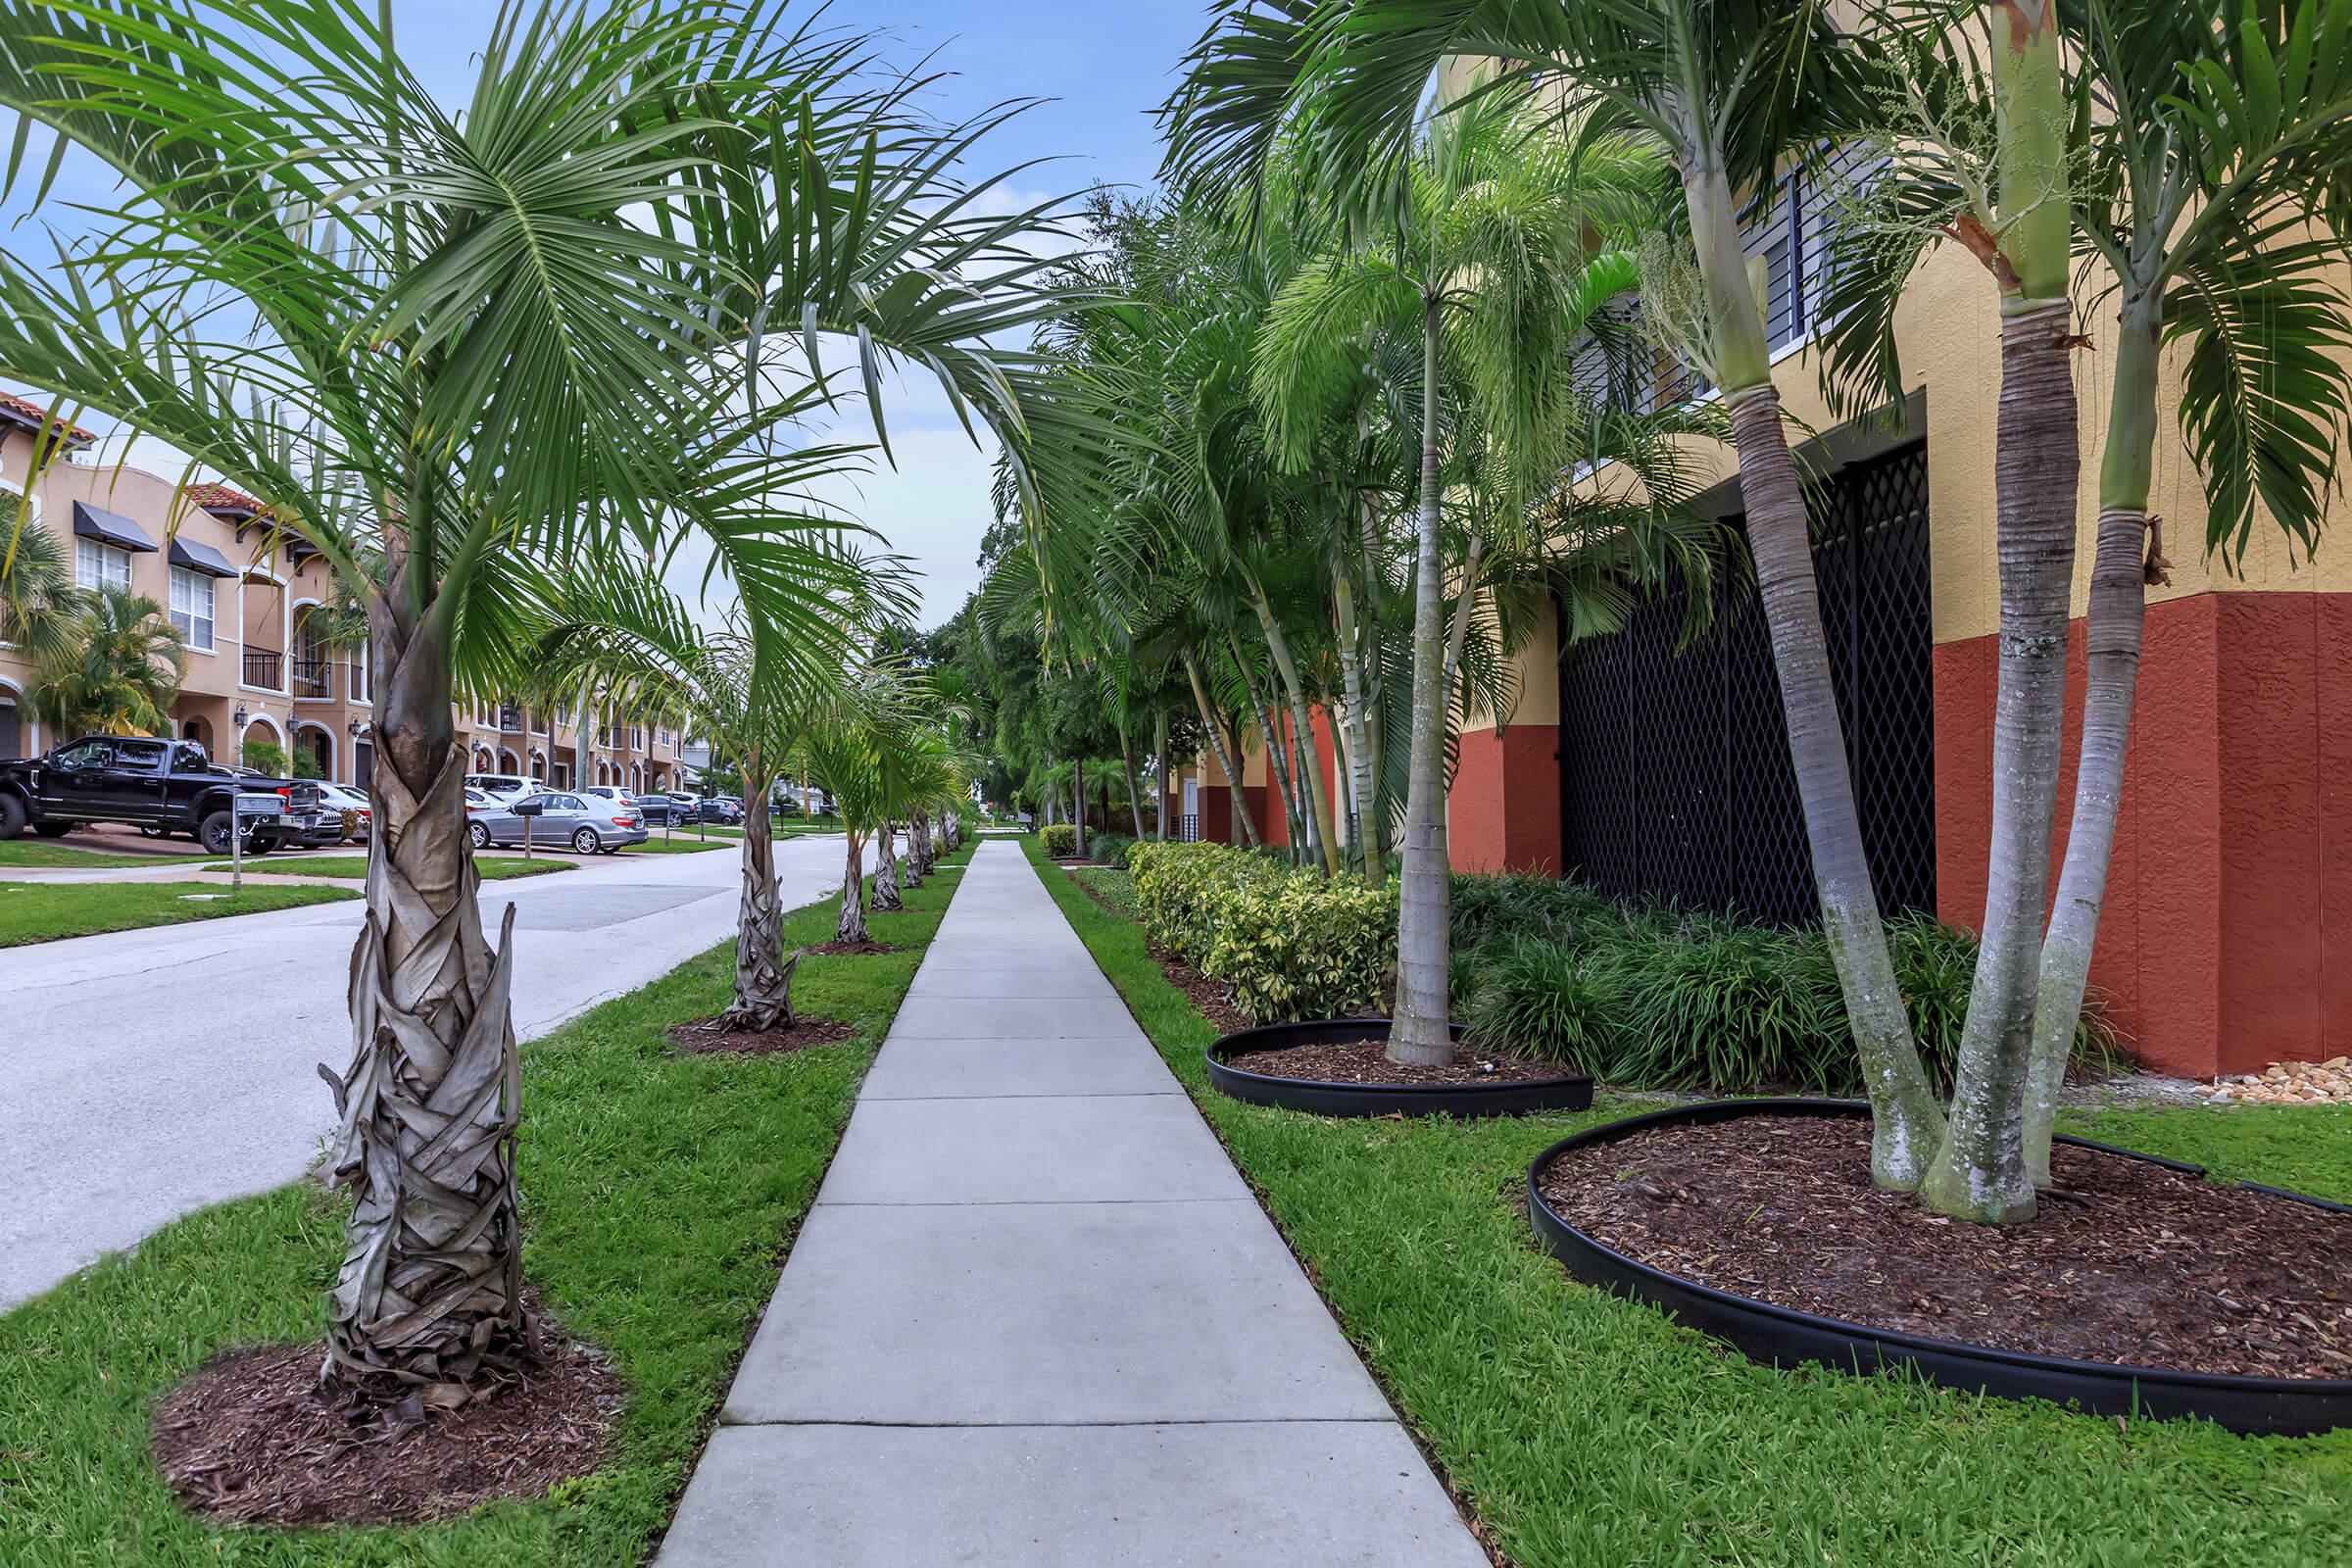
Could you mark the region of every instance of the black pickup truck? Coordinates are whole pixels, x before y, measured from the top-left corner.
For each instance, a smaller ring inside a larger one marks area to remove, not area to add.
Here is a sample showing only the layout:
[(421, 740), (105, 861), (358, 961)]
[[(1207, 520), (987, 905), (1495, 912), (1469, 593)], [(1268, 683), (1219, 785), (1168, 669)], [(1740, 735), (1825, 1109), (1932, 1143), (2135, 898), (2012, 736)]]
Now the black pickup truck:
[(251, 817), (244, 848), (251, 854), (319, 841), (330, 826), (340, 835), (340, 818), (329, 821), (316, 784), (248, 775), (211, 764), (203, 749), (191, 743), (137, 737), (92, 736), (64, 745), (39, 758), (0, 763), (0, 840), (14, 839), (26, 828), (52, 838), (85, 822), (119, 822), (160, 833), (193, 835), (209, 853), (228, 854), (237, 821), (231, 803), (236, 795), (274, 795), (286, 801), (284, 814)]

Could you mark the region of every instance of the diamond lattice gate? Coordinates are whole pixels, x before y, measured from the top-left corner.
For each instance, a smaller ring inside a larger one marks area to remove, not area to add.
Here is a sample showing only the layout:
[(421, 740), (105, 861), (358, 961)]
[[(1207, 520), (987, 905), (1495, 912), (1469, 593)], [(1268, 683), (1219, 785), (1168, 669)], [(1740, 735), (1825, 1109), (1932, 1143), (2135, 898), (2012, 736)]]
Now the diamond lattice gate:
[[(1614, 896), (1648, 895), (1783, 924), (1816, 919), (1817, 901), (1777, 680), (1751, 568), (1743, 550), (1729, 553), (1715, 625), (1698, 643), (1677, 652), (1687, 606), (1679, 592), (1644, 601), (1622, 632), (1574, 646), (1562, 660), (1560, 727), (1564, 854), (1569, 871)], [(1887, 912), (1936, 906), (1933, 688), (1927, 459), (1921, 443), (1835, 473), (1814, 494), (1814, 560), (1830, 655), (1863, 832), (1880, 900)]]

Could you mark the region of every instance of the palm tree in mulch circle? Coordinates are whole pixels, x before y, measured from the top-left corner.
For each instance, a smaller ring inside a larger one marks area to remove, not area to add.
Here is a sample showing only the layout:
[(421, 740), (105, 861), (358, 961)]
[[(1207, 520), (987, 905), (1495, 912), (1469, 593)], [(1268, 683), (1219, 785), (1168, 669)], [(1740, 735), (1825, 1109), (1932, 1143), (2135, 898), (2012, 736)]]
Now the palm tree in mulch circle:
[(544, 562), (657, 558), (699, 536), (740, 593), (759, 654), (823, 639), (834, 527), (777, 518), (769, 478), (794, 443), (784, 431), (829, 339), (874, 389), (888, 353), (918, 362), (1011, 453), (1015, 478), (1082, 442), (1020, 406), (1033, 366), (987, 346), (1065, 303), (1034, 284), (1036, 214), (978, 216), (947, 171), (987, 124), (943, 130), (908, 107), (920, 82), (874, 76), (862, 41), (696, 1), (611, 9), (510, 0), (496, 13), (463, 115), (453, 115), (402, 62), (386, 8), (326, 0), (7, 0), (0, 4), (0, 103), (104, 162), (130, 191), (95, 233), (41, 264), (0, 255), (0, 370), (161, 439), (266, 504), (270, 532), (314, 546), (369, 616), (376, 682), (375, 861), (352, 977), (353, 1059), (339, 1079), (332, 1172), (357, 1198), (331, 1307), (327, 1380), (364, 1399), (463, 1402), (532, 1354), (520, 1282), (511, 945), (486, 940), (466, 838), (452, 692), (522, 689)]
[(926, 676), (899, 659), (874, 659), (849, 671), (816, 705), (795, 753), (795, 774), (814, 781), (833, 802), (844, 822), (845, 853), (840, 910), (834, 941), (847, 946), (870, 942), (864, 860), (866, 847), (888, 832), (891, 818), (914, 801), (906, 786), (912, 757), (936, 717), (936, 705)]
[[(783, 903), (774, 862), (769, 795), (786, 760), (804, 743), (809, 722), (828, 706), (858, 636), (908, 608), (904, 573), (895, 562), (866, 562), (846, 551), (840, 557), (834, 614), (817, 619), (830, 635), (795, 646), (793, 664), (780, 679), (762, 679), (755, 645), (738, 612), (717, 629), (706, 628), (679, 599), (647, 571), (623, 567), (586, 568), (566, 574), (552, 593), (550, 624), (540, 637), (534, 662), (558, 687), (586, 680), (622, 685), (738, 760), (745, 806), (733, 1001), (720, 1019), (731, 1030), (759, 1033), (790, 1028), (795, 1020), (791, 992), (800, 955), (782, 951)], [(835, 461), (832, 455), (811, 447), (800, 455), (815, 465)]]
[(171, 734), (172, 710), (185, 672), (185, 655), (179, 634), (154, 600), (112, 586), (85, 592), (82, 612), (61, 627), (34, 666), (27, 702), (34, 715), (56, 735), (104, 734)]
[[(2010, 919), (2016, 943), (2003, 1110), (2022, 1102), (2023, 1178), (2045, 1189), (2058, 1100), (2087, 983), (2120, 805), (2148, 588), (2169, 580), (2160, 520), (2149, 515), (2165, 355), (2172, 350), (2180, 372), (2179, 427), (2204, 480), (2207, 548), (2230, 563), (2241, 558), (2265, 514), (2299, 555), (2315, 550), (2352, 421), (2352, 319), (2339, 278), (2352, 222), (2352, 16), (2338, 0), (2242, 6), (2221, 26), (2196, 9), (2089, 0), (2047, 17), (2045, 94), (2039, 128), (2063, 142), (2036, 160), (2072, 172), (2075, 248), (2097, 259), (2092, 308), (2112, 303), (2115, 331), (2085, 628), (2086, 681), (2073, 815), (2058, 884), (2042, 926), (2047, 829), (2026, 850), (2030, 899)], [(1962, 231), (1997, 264), (2016, 248), (1987, 200), (2015, 149), (2019, 71), (1956, 22), (1953, 5), (1914, 3), (1889, 6), (1876, 34), (1891, 70), (1880, 102), (1886, 174), (1860, 196), (1830, 259), (1828, 360), (1834, 406), (1851, 415), (1881, 404), (1901, 385), (1891, 317), (1901, 286), (1935, 237)], [(2061, 742), (2049, 694), (2039, 735), (2051, 796)], [(2070, 582), (2053, 583), (2044, 620), (2062, 635)], [(2039, 240), (2064, 266), (2065, 235)], [(2005, 1137), (1992, 1161), (2021, 1158)]]

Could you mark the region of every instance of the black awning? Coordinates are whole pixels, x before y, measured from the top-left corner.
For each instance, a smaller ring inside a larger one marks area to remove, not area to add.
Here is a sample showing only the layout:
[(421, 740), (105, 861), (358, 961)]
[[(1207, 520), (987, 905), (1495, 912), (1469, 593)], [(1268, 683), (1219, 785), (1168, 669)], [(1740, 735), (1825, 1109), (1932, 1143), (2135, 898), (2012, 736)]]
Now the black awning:
[(208, 544), (175, 535), (170, 541), (169, 557), (171, 564), (220, 578), (237, 577), (239, 573), (224, 556)]
[(81, 501), (73, 502), (74, 533), (77, 536), (95, 538), (127, 551), (153, 553), (158, 548), (139, 525), (130, 519)]

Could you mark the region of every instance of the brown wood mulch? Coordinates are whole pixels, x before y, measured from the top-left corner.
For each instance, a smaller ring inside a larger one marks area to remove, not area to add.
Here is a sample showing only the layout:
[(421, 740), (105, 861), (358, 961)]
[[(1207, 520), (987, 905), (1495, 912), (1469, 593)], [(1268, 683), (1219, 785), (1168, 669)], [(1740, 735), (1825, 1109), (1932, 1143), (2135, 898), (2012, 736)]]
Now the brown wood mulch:
[(1463, 1048), (1451, 1062), (1439, 1065), (1404, 1065), (1388, 1059), (1385, 1036), (1371, 1036), (1351, 1041), (1310, 1044), (1243, 1053), (1224, 1058), (1225, 1065), (1245, 1071), (1305, 1081), (1372, 1085), (1416, 1086), (1455, 1086), (1542, 1081), (1567, 1076), (1567, 1069), (1556, 1064), (1493, 1054), (1474, 1047)]
[(1171, 984), (1184, 993), (1196, 1008), (1223, 1035), (1253, 1027), (1253, 1023), (1233, 1004), (1229, 988), (1204, 976), (1181, 960), (1153, 945), (1147, 948)]
[(849, 941), (833, 940), (805, 949), (808, 954), (821, 956), (867, 956), (891, 954), (906, 951), (903, 946), (882, 943), (868, 937)]
[(743, 1055), (785, 1054), (849, 1039), (856, 1033), (856, 1025), (841, 1020), (799, 1015), (788, 1028), (760, 1031), (732, 1028), (721, 1015), (672, 1026), (666, 1036), (680, 1053), (695, 1054), (720, 1054)]
[(2352, 1378), (2352, 1216), (2201, 1179), (2132, 1158), (2061, 1145), (2052, 1153), (2057, 1195), (2045, 1198), (2034, 1220), (2013, 1227), (1980, 1226), (1932, 1214), (1911, 1198), (1875, 1189), (1869, 1180), (1869, 1125), (1860, 1119), (1758, 1116), (1706, 1125), (1663, 1126), (1571, 1152), (1547, 1166), (1539, 1184), (1548, 1205), (1571, 1225), (1639, 1261), (1686, 1279), (1779, 1306), (1913, 1335), (2055, 1357), (2217, 1374), (2305, 1378)]
[(624, 1394), (619, 1376), (591, 1348), (554, 1334), (546, 1363), (501, 1390), (456, 1410), (432, 1410), (408, 1425), (356, 1421), (348, 1403), (319, 1392), (320, 1346), (266, 1346), (234, 1352), (212, 1363), (166, 1396), (153, 1416), (152, 1445), (158, 1468), (186, 1506), (205, 1517), (228, 1523), (289, 1525), (398, 1523), (451, 1517), (493, 1500), (537, 1497), (558, 1483), (595, 1471), (608, 1453)]

